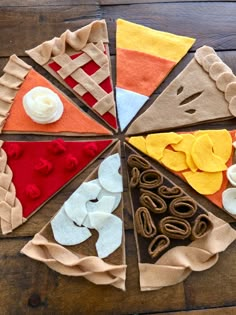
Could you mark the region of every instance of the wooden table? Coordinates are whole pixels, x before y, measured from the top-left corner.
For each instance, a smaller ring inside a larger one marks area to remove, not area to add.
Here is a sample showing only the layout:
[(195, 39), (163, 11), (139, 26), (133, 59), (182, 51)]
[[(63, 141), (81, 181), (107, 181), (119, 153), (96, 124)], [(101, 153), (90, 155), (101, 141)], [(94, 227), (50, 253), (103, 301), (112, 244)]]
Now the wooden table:
[[(52, 271), (45, 265), (20, 254), (20, 250), (50, 219), (63, 203), (90, 172), (94, 165), (76, 179), (49, 202), (23, 226), (10, 235), (5, 237), (1, 236), (0, 245), (0, 314), (145, 314), (192, 314), (236, 314), (236, 243), (232, 244), (220, 257), (219, 261), (212, 269), (199, 273), (194, 273), (183, 283), (157, 291), (140, 293), (138, 279), (137, 260), (129, 202), (125, 191), (125, 205), (126, 249), (128, 269), (127, 276), (127, 292), (122, 292), (112, 287), (104, 286), (96, 286), (81, 278), (66, 277)], [(210, 2), (174, 0), (138, 0), (134, 1), (124, 0), (119, 1), (111, 0), (23, 0), (0, 0), (0, 65), (1, 71), (9, 56), (14, 53), (21, 57), (49, 79), (75, 101), (75, 97), (58, 83), (40, 67), (36, 65), (25, 55), (24, 50), (35, 46), (43, 41), (59, 35), (67, 29), (75, 30), (87, 24), (96, 19), (105, 18), (107, 22), (110, 38), (110, 46), (113, 69), (115, 75), (115, 20), (119, 17), (157, 29), (197, 38), (196, 43), (189, 54), (181, 62), (157, 91), (158, 94), (184, 67), (192, 57), (195, 49), (205, 44), (212, 46), (218, 52), (220, 57), (236, 72), (236, 4), (232, 2)], [(233, 219), (197, 195), (192, 194), (210, 210), (232, 223)], [(29, 140), (42, 138), (35, 136), (5, 136), (0, 139), (25, 139)], [(235, 128), (235, 120), (228, 122), (213, 124), (212, 127), (221, 127)], [(153, 101), (157, 95), (153, 95), (149, 103)], [(115, 137), (123, 139), (122, 134)], [(43, 137), (48, 139), (53, 137)], [(232, 224), (236, 229), (236, 224)]]

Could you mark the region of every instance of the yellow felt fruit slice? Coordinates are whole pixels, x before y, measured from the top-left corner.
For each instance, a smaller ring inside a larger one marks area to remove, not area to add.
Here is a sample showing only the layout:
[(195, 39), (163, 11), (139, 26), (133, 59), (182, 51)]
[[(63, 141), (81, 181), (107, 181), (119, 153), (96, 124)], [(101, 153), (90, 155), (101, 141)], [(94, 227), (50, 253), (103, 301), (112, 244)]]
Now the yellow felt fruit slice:
[(186, 157), (185, 153), (181, 152), (177, 152), (167, 149), (166, 148), (163, 152), (163, 156), (160, 160), (161, 163), (168, 168), (174, 171), (183, 171), (189, 168), (186, 162)]
[(210, 195), (216, 193), (221, 187), (223, 180), (223, 176), (222, 172), (216, 172), (212, 173), (206, 172), (197, 172), (187, 171), (189, 172), (184, 172), (182, 173), (189, 185), (195, 189), (198, 193), (205, 195)]
[(130, 137), (128, 140), (129, 143), (142, 152), (146, 154), (147, 154), (146, 145), (146, 141), (144, 137), (142, 136), (136, 136), (134, 137)]
[(213, 144), (210, 138), (207, 134), (203, 134), (196, 139), (192, 146), (191, 154), (194, 162), (199, 169), (206, 172), (217, 172), (222, 171), (227, 169), (227, 167), (225, 164), (223, 159), (217, 155), (213, 153)]
[(167, 133), (163, 133), (151, 134), (146, 137), (146, 147), (148, 155), (155, 159), (155, 160), (159, 160), (162, 158), (164, 149), (170, 144), (176, 144), (181, 141), (183, 137), (174, 132), (171, 132)]
[(191, 171), (195, 172), (196, 170), (197, 172), (197, 167), (194, 162), (192, 158), (191, 153), (192, 146), (196, 139), (192, 134), (181, 134), (181, 135), (183, 138), (179, 143), (171, 145), (175, 151), (182, 152), (184, 152), (186, 156), (186, 162)]
[(232, 151), (232, 138), (229, 132), (225, 129), (221, 130), (202, 130), (194, 132), (194, 136), (198, 137), (204, 134), (207, 134), (210, 138), (213, 144), (213, 152), (218, 156), (222, 158), (225, 163), (228, 161), (231, 155)]

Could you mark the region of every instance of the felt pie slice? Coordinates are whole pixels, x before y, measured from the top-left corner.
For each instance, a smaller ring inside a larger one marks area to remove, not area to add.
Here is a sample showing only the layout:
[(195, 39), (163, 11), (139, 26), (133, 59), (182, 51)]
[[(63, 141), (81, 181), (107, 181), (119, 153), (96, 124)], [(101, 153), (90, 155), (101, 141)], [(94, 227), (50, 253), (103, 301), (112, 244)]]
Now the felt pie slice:
[(195, 39), (156, 30), (118, 18), (117, 23), (116, 41), (117, 63), (117, 69), (116, 74), (117, 78), (116, 87), (116, 96), (119, 124), (122, 131), (127, 126), (155, 90), (162, 82), (174, 67), (185, 55), (194, 43)]
[(109, 135), (112, 133), (85, 113), (54, 86), (30, 66), (15, 55), (11, 56), (3, 71), (4, 75), (0, 79), (0, 131), (4, 133), (11, 133), (22, 134), (26, 133), (31, 134), (70, 135), (72, 136), (93, 135)]
[(200, 123), (212, 121), (223, 120), (234, 118), (235, 114), (236, 90), (236, 78), (232, 71), (218, 56), (212, 47), (204, 46), (196, 50), (194, 57), (186, 67), (169, 85), (157, 98), (144, 113), (137, 118), (129, 127), (127, 131), (129, 135), (141, 134), (194, 125)]
[(28, 142), (22, 141), (0, 141), (0, 163), (1, 167), (0, 172), (0, 217), (1, 229), (3, 234), (9, 233), (22, 224), (51, 198), (82, 171), (112, 144), (113, 140), (81, 141), (65, 141), (61, 139), (57, 139), (52, 141), (32, 141)]
[(82, 276), (93, 283), (101, 285), (111, 285), (120, 289), (125, 290), (126, 269), (124, 239), (123, 210), (123, 201), (122, 194), (123, 190), (122, 177), (119, 170), (121, 168), (120, 149), (120, 144), (118, 143), (109, 154), (85, 181), (79, 186), (62, 206), (50, 222), (25, 245), (21, 252), (33, 259), (44, 262), (50, 268), (62, 274), (72, 276)]
[(129, 145), (125, 144), (125, 151), (127, 164), (130, 200), (131, 200), (135, 237), (138, 256), (139, 278), (141, 291), (156, 290), (168, 286), (174, 285), (185, 280), (190, 275), (192, 271), (203, 271), (212, 267), (218, 261), (219, 253), (225, 250), (236, 238), (236, 231), (227, 223), (206, 210), (185, 191), (165, 176), (151, 163), (149, 158), (143, 157)]
[[(230, 197), (227, 195), (229, 187), (236, 187), (236, 182), (230, 179), (235, 177), (235, 158), (234, 154), (235, 150), (233, 144), (236, 138), (236, 130), (229, 131), (223, 129), (221, 130), (200, 130), (186, 133), (182, 132), (181, 133), (169, 132), (149, 134), (145, 136), (134, 136), (129, 138), (128, 142), (136, 148), (158, 162), (162, 165), (185, 181), (200, 194), (203, 195), (220, 208), (224, 210), (236, 219), (235, 211), (232, 208), (232, 198), (236, 197), (235, 188), (230, 192)], [(224, 201), (223, 195), (227, 196)], [(228, 206), (229, 197), (231, 200)]]
[(117, 131), (116, 111), (112, 84), (110, 60), (108, 43), (109, 43), (107, 28), (105, 20), (95, 21), (73, 32), (69, 30), (65, 31), (60, 37), (56, 37), (43, 43), (32, 49), (25, 52), (36, 62), (48, 71), (59, 81), (74, 93), (78, 99), (91, 109), (111, 127)]

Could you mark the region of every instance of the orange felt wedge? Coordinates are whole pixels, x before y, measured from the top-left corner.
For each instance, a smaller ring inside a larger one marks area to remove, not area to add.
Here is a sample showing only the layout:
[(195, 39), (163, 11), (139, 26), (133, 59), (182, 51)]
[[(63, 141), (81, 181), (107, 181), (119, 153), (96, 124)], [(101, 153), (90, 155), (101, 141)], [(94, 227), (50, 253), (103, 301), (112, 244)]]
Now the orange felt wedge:
[(155, 159), (155, 160), (159, 160), (162, 158), (164, 149), (170, 144), (175, 144), (179, 143), (182, 139), (182, 136), (177, 134), (178, 133), (171, 132), (167, 132), (169, 133), (163, 133), (153, 134), (147, 135), (146, 140), (146, 147), (148, 155)]
[(174, 171), (183, 171), (189, 168), (186, 162), (186, 156), (184, 152), (177, 152), (167, 149), (166, 148), (163, 152), (163, 155), (160, 161), (165, 167)]
[(199, 137), (200, 135), (207, 134), (210, 138), (213, 144), (213, 152), (218, 156), (222, 158), (224, 162), (227, 162), (230, 157), (232, 150), (232, 138), (229, 132), (225, 129), (221, 130), (202, 130), (194, 132), (194, 136)]
[[(28, 132), (37, 133), (66, 133), (91, 134), (101, 134), (110, 135), (111, 132), (91, 118), (74, 105), (58, 90), (54, 86), (38, 73), (32, 69), (31, 69), (27, 75), (18, 92), (17, 93), (11, 108), (10, 113), (3, 128), (3, 132), (23, 132), (30, 133)], [(62, 117), (57, 121), (53, 123), (44, 125), (36, 123), (28, 116), (26, 114), (22, 104), (22, 98), (27, 92), (37, 86), (41, 86), (49, 88), (59, 96), (64, 106), (64, 111)]]
[(221, 187), (223, 180), (223, 176), (222, 172), (216, 172), (212, 173), (206, 172), (194, 172), (188, 171), (186, 172), (182, 172), (184, 177), (191, 187), (192, 187), (199, 193), (204, 195), (208, 195), (215, 194)]
[(146, 96), (150, 96), (154, 91), (161, 83), (173, 68), (176, 64), (176, 62), (150, 55), (145, 53), (121, 48), (117, 48), (117, 87), (129, 90)]
[(227, 169), (227, 167), (225, 164), (223, 159), (217, 155), (213, 153), (213, 144), (208, 134), (203, 134), (196, 139), (192, 146), (191, 155), (193, 159), (194, 162), (199, 169), (206, 172), (217, 172), (222, 171)]

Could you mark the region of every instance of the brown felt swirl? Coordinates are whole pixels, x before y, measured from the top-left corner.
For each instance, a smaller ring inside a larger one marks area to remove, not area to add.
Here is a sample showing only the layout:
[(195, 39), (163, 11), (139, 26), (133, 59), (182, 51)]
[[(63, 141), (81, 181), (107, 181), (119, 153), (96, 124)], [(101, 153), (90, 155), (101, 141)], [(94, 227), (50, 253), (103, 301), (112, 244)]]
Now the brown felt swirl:
[(191, 238), (195, 240), (195, 239), (199, 239), (203, 237), (208, 234), (208, 233), (213, 227), (212, 223), (208, 215), (204, 214), (200, 214), (195, 220), (192, 229), (192, 233)]
[(169, 247), (170, 243), (170, 239), (165, 235), (162, 234), (158, 235), (150, 242), (150, 243), (148, 247), (148, 251), (149, 255), (153, 258), (155, 258), (161, 254), (165, 249)]
[(168, 216), (161, 219), (161, 221), (159, 223), (159, 228), (162, 234), (163, 234), (170, 238), (175, 239), (181, 239), (183, 240), (187, 238), (191, 235), (191, 227), (188, 221), (184, 219), (175, 217), (173, 216)]
[(141, 195), (139, 199), (141, 205), (147, 208), (154, 213), (156, 213), (156, 214), (165, 212), (167, 209), (167, 205), (166, 203), (161, 197), (154, 193), (150, 191), (142, 189), (140, 189)]
[(148, 161), (147, 161), (142, 157), (135, 154), (130, 154), (132, 155), (129, 155), (127, 163), (128, 163), (128, 164), (131, 168), (136, 167), (140, 170), (146, 170), (151, 168), (151, 166)]
[(183, 197), (179, 197), (172, 200), (169, 206), (169, 210), (172, 215), (181, 218), (189, 218), (193, 216), (196, 212), (197, 210), (197, 206), (196, 202), (190, 197), (184, 196)]
[(181, 188), (177, 186), (169, 187), (163, 185), (158, 188), (158, 194), (162, 197), (167, 199), (171, 199), (179, 197), (183, 195), (183, 192)]
[(133, 167), (131, 171), (130, 187), (133, 188), (134, 188), (139, 184), (140, 172), (138, 168), (137, 167)]
[(136, 229), (138, 234), (142, 235), (142, 236), (147, 238), (151, 238), (155, 236), (157, 231), (156, 228), (156, 227), (151, 217), (150, 213), (147, 208), (143, 207), (141, 207), (137, 209), (135, 213), (135, 223)]
[(159, 187), (163, 182), (163, 177), (158, 171), (151, 169), (150, 170), (146, 170), (142, 172), (140, 176), (139, 187), (142, 188), (147, 189), (151, 189)]

